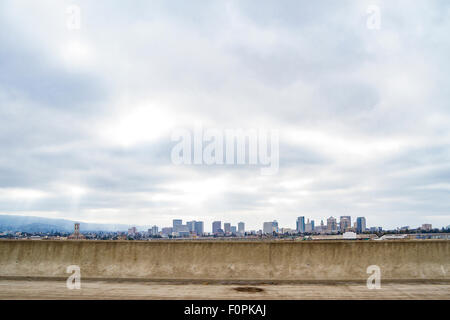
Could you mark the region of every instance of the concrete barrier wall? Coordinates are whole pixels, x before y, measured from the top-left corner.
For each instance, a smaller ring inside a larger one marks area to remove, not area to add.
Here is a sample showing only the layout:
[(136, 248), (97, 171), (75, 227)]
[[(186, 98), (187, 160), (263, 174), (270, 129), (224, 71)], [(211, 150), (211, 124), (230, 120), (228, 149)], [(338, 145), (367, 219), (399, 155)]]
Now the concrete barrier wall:
[(17, 277), (67, 277), (66, 268), (70, 265), (80, 265), (82, 278), (116, 278), (188, 280), (312, 280), (365, 280), (368, 276), (366, 270), (369, 265), (378, 265), (381, 269), (383, 279), (399, 280), (422, 279), (437, 280), (450, 279), (450, 241), (429, 240), (424, 241), (322, 241), (284, 242), (279, 241), (249, 242), (199, 241), (59, 241), (32, 240), (0, 240), (0, 276)]

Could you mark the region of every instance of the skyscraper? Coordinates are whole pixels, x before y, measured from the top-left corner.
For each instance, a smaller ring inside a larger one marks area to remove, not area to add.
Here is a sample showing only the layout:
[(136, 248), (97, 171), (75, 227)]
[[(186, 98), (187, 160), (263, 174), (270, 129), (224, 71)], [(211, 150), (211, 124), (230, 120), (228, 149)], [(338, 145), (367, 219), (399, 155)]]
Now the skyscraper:
[(195, 233), (200, 236), (202, 236), (204, 232), (204, 225), (203, 221), (196, 221), (195, 224)]
[(224, 223), (224, 233), (227, 234), (231, 233), (231, 224), (229, 223)]
[(273, 232), (279, 233), (278, 232), (278, 223), (277, 221), (273, 221), (271, 222), (264, 222), (263, 225), (263, 233), (266, 234), (273, 234)]
[(357, 227), (356, 229), (357, 233), (361, 233), (366, 231), (366, 221), (365, 217), (358, 217), (357, 220)]
[(279, 229), (278, 231), (278, 223), (275, 219), (272, 223), (274, 232), (278, 233)]
[(244, 222), (239, 222), (238, 225), (238, 233), (242, 235), (245, 233), (245, 226)]
[(194, 234), (195, 230), (195, 225), (196, 221), (189, 221), (186, 223), (188, 228), (189, 232), (193, 232)]
[(271, 222), (264, 222), (263, 225), (263, 233), (266, 234), (273, 234), (273, 223)]
[(297, 219), (296, 225), (296, 229), (298, 233), (304, 233), (305, 231), (305, 217), (303, 216), (299, 217)]
[(337, 225), (336, 218), (332, 217), (331, 217), (327, 219), (327, 231), (330, 232), (336, 232), (337, 230)]
[(221, 229), (221, 221), (214, 221), (212, 224), (212, 233), (215, 234), (219, 232), (219, 229)]
[(179, 232), (180, 227), (182, 224), (182, 220), (180, 219), (174, 219), (173, 222), (173, 232)]
[(351, 217), (349, 216), (341, 216), (340, 219), (340, 230), (341, 232), (345, 232), (349, 229), (351, 228)]

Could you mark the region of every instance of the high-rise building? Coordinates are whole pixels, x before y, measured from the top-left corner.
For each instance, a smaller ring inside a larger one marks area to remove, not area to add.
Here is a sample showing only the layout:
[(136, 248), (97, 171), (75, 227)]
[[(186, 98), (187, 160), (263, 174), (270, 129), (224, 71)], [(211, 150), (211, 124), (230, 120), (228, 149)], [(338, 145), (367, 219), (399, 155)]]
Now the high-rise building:
[(343, 233), (350, 229), (351, 227), (351, 217), (349, 216), (341, 216), (340, 219), (340, 231)]
[(182, 220), (180, 219), (174, 219), (173, 222), (173, 232), (179, 232), (179, 228), (182, 224)]
[(224, 223), (224, 233), (227, 234), (231, 233), (231, 224), (229, 223)]
[(217, 234), (221, 228), (221, 221), (214, 221), (212, 224), (212, 232), (213, 234)]
[(231, 226), (231, 234), (235, 235), (237, 232), (237, 227), (235, 226)]
[(264, 222), (263, 225), (263, 233), (266, 234), (273, 234), (273, 223), (271, 222)]
[(422, 224), (422, 225), (421, 229), (425, 231), (431, 231), (432, 229), (432, 224)]
[(337, 230), (337, 225), (336, 218), (332, 217), (331, 217), (327, 219), (327, 232), (336, 232)]
[(195, 225), (196, 221), (190, 221), (186, 222), (186, 224), (188, 228), (189, 232), (195, 233)]
[(151, 230), (151, 235), (155, 236), (158, 235), (159, 231), (158, 230), (158, 226), (154, 225)]
[(274, 232), (278, 233), (279, 229), (278, 231), (278, 223), (275, 219), (272, 223), (273, 224), (273, 228)]
[(204, 232), (204, 225), (203, 221), (196, 221), (195, 224), (195, 233), (200, 236), (202, 236)]
[(357, 217), (356, 226), (356, 231), (357, 233), (361, 233), (366, 231), (366, 221), (365, 217)]
[(173, 228), (171, 227), (166, 227), (162, 228), (162, 229), (161, 233), (166, 236), (171, 235), (173, 231)]
[(299, 217), (297, 219), (296, 225), (296, 229), (298, 233), (304, 233), (305, 231), (305, 217), (303, 216)]
[(242, 235), (245, 233), (245, 226), (244, 222), (239, 222), (238, 225), (238, 233)]
[(266, 234), (273, 234), (273, 232), (279, 233), (278, 232), (278, 223), (277, 221), (273, 221), (271, 222), (264, 222), (263, 225), (263, 233)]
[(307, 219), (307, 223), (305, 225), (305, 232), (310, 233), (312, 232), (312, 227), (309, 219)]

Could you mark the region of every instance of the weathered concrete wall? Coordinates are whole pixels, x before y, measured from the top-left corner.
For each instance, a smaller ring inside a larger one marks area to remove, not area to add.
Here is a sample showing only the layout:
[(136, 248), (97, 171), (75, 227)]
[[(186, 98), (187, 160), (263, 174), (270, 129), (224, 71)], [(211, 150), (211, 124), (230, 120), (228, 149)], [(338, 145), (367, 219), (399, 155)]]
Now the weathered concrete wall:
[(348, 280), (365, 280), (368, 276), (366, 270), (369, 265), (377, 265), (381, 268), (382, 279), (401, 280), (421, 279), (446, 280), (450, 279), (450, 241), (353, 241), (255, 242), (187, 241), (158, 241), (150, 242), (128, 241), (44, 241), (6, 240), (0, 242), (0, 276), (19, 277), (67, 277), (66, 268), (70, 265), (80, 265), (82, 277), (89, 278), (118, 278), (192, 280)]

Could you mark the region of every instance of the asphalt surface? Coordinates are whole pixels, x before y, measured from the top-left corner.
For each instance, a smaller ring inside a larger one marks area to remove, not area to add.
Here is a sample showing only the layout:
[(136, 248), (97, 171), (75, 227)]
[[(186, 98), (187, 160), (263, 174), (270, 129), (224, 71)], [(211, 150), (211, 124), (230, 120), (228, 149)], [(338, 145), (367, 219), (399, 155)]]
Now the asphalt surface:
[(359, 283), (293, 284), (262, 284), (258, 285), (252, 284), (219, 284), (215, 283), (189, 284), (177, 284), (153, 282), (104, 281), (82, 280), (80, 289), (68, 289), (64, 280), (16, 280), (0, 279), (0, 299), (43, 299), (47, 300), (58, 299), (198, 299), (202, 300), (217, 299), (236, 299), (241, 300), (262, 299), (293, 300), (297, 299), (304, 300), (339, 299), (353, 300), (364, 299), (392, 299), (396, 300), (403, 299), (439, 299), (450, 300), (450, 283), (447, 281), (428, 283), (381, 283), (381, 288), (369, 290), (365, 284)]

